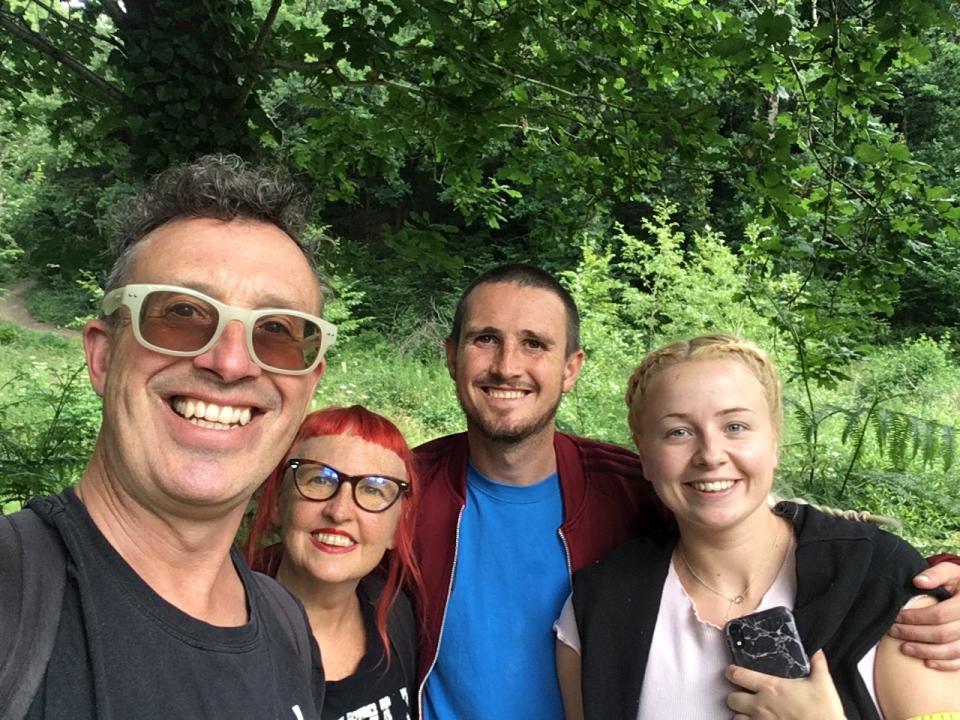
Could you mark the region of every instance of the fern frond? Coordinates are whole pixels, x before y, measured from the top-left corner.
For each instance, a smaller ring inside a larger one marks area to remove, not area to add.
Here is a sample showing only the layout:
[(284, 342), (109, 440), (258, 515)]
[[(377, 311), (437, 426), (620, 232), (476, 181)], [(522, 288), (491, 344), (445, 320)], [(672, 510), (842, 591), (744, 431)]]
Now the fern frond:
[(939, 426), (934, 423), (929, 422), (924, 424), (922, 440), (922, 462), (925, 469), (932, 463), (938, 452), (938, 434), (936, 431)]
[(848, 410), (844, 412), (844, 425), (841, 434), (841, 443), (846, 444), (851, 437), (855, 445), (859, 443), (863, 432), (863, 424), (861, 420), (860, 414), (852, 410)]
[(891, 418), (889, 432), (889, 448), (888, 457), (895, 468), (900, 471), (905, 470), (907, 448), (911, 435), (911, 424), (909, 419), (905, 414), (897, 412), (890, 412)]
[(813, 429), (815, 424), (812, 417), (805, 407), (796, 402), (792, 402), (795, 419), (804, 439), (807, 443), (811, 442), (813, 437)]
[(873, 420), (878, 448), (881, 454), (885, 452), (886, 441), (891, 423), (891, 412), (884, 408), (879, 408), (874, 412)]
[(907, 417), (910, 431), (910, 445), (911, 449), (910, 456), (911, 461), (915, 460), (922, 443), (922, 438), (924, 430), (924, 426), (930, 424), (912, 415)]
[(950, 470), (953, 465), (955, 457), (955, 431), (953, 427), (947, 426), (942, 427), (941, 442), (941, 456), (943, 459), (943, 468), (945, 472)]

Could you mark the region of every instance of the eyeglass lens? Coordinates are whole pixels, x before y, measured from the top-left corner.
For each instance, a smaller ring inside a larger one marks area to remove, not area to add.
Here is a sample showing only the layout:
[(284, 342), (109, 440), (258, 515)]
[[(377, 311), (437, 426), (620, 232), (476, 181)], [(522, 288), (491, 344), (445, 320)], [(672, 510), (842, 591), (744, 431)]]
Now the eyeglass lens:
[(356, 502), (361, 508), (374, 512), (384, 510), (395, 502), (401, 491), (399, 485), (391, 479), (375, 475), (357, 476), (344, 476), (333, 468), (320, 464), (298, 465), (295, 471), (295, 480), (298, 487), (305, 496), (314, 500), (326, 500), (335, 496), (342, 482), (351, 482), (353, 486), (353, 495)]
[[(152, 291), (143, 299), (139, 319), (140, 333), (146, 341), (158, 347), (174, 351), (189, 352), (201, 349), (212, 339), (218, 327), (219, 315), (217, 308), (200, 298), (182, 293), (167, 291)], [(301, 370), (311, 365), (316, 359), (321, 347), (322, 331), (316, 324), (304, 318), (277, 312), (257, 318), (252, 332), (253, 350), (261, 364), (287, 370)]]

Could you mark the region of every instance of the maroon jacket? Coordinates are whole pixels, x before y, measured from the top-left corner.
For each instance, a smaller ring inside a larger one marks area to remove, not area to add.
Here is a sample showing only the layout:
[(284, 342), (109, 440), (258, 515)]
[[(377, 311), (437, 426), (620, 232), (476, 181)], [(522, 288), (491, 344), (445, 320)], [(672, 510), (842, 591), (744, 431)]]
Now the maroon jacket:
[[(635, 454), (621, 447), (556, 432), (554, 443), (563, 502), (564, 520), (560, 530), (570, 573), (597, 560), (630, 538), (666, 526), (669, 516), (655, 495), (650, 484), (643, 479), (639, 460)], [(424, 582), (423, 613), (424, 623), (420, 654), (421, 687), (436, 658), (452, 581), (458, 540), (459, 522), (465, 503), (466, 472), (469, 451), (466, 433), (460, 433), (430, 441), (415, 450), (421, 491), (414, 543)]]

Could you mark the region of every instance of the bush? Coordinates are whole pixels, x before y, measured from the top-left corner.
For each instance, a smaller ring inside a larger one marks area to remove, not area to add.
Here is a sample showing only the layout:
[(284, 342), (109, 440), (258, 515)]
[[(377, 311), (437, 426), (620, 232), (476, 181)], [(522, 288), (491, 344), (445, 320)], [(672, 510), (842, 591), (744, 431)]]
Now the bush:
[[(63, 327), (80, 327), (91, 317), (96, 314), (99, 295), (91, 292), (91, 283), (87, 280), (69, 279), (57, 276), (40, 279), (33, 287), (26, 296), (26, 307), (31, 316), (38, 320)], [(89, 277), (81, 271), (81, 277)]]
[(21, 334), (18, 326), (13, 323), (3, 321), (5, 322), (0, 322), (0, 345), (10, 345), (20, 340)]
[(0, 283), (8, 283), (18, 278), (22, 272), (21, 263), (23, 256), (23, 251), (19, 246), (11, 235), (7, 233), (0, 226)]
[(0, 412), (0, 507), (9, 503), (23, 503), (33, 495), (54, 493), (76, 482), (92, 454), (100, 421), (100, 401), (86, 384), (86, 375), (82, 366), (68, 373), (51, 372), (46, 364), (39, 362), (18, 372), (0, 387), (3, 399)]

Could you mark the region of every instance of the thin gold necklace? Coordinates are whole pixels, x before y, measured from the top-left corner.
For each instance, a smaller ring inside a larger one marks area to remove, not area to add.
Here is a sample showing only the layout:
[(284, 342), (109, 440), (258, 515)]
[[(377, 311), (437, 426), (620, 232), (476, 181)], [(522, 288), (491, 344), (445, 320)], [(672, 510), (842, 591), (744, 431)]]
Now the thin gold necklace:
[[(712, 586), (700, 577), (690, 564), (684, 552), (682, 543), (678, 543), (677, 550), (681, 560), (686, 568), (695, 580), (705, 588), (720, 597), (728, 601), (728, 605), (724, 620), (728, 618), (734, 605), (742, 605), (750, 590), (750, 586), (756, 574), (750, 575), (744, 588), (740, 593), (731, 597)], [(780, 536), (780, 524), (778, 524), (775, 540), (757, 571), (765, 569), (779, 544)]]

